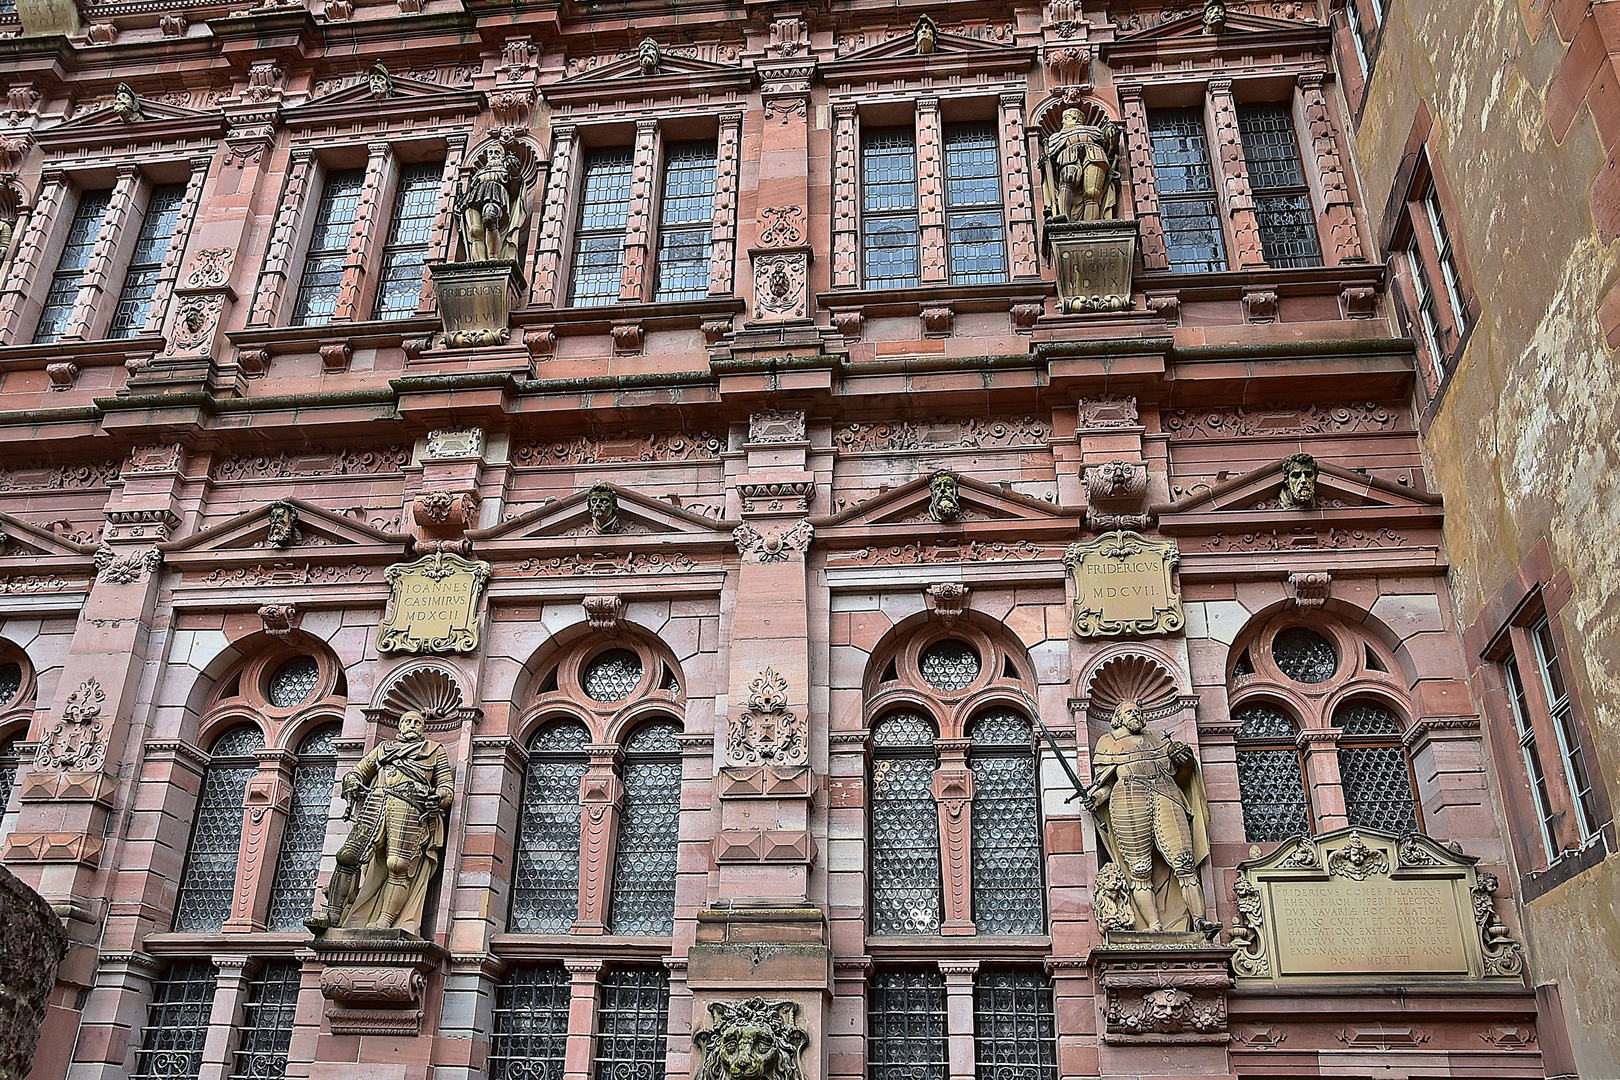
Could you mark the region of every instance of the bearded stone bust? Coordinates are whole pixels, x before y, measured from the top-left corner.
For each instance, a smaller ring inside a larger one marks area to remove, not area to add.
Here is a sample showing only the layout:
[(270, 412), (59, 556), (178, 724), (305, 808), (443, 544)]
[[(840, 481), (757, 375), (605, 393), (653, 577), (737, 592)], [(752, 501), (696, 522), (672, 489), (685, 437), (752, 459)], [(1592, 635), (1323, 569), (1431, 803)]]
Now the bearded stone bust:
[(959, 484), (955, 476), (946, 472), (939, 472), (932, 477), (929, 484), (930, 494), (929, 512), (932, 519), (939, 522), (955, 520), (961, 513)]
[(1281, 507), (1292, 509), (1315, 509), (1317, 500), (1317, 481), (1319, 473), (1319, 465), (1314, 457), (1305, 453), (1296, 453), (1283, 461), (1284, 480), (1280, 494)]

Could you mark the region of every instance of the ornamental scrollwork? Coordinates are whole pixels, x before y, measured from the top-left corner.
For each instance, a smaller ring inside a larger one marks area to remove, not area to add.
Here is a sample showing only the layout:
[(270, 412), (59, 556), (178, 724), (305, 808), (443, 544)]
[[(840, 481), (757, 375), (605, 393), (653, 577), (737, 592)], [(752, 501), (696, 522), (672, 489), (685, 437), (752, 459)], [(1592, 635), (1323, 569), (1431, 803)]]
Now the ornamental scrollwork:
[(133, 551), (121, 556), (110, 546), (104, 545), (95, 552), (94, 561), (98, 571), (97, 580), (102, 583), (120, 585), (133, 584), (142, 580), (162, 563), (162, 553), (154, 547), (139, 551)]
[(807, 729), (806, 719), (788, 707), (788, 687), (785, 677), (768, 667), (749, 684), (749, 695), (746, 707), (736, 721), (729, 726), (727, 738), (727, 760), (732, 765), (763, 765), (797, 766), (808, 764)]
[(780, 531), (763, 532), (747, 521), (739, 525), (732, 531), (734, 540), (743, 559), (763, 563), (786, 561), (793, 554), (802, 554), (809, 548), (814, 536), (813, 526), (807, 521), (801, 520), (792, 526)]
[(105, 760), (106, 742), (102, 735), (101, 710), (105, 702), (105, 693), (93, 677), (88, 679), (70, 694), (62, 714), (62, 720), (51, 728), (39, 745), (36, 758), (37, 767), (47, 770), (88, 771), (99, 770)]
[(1494, 897), (1499, 881), (1494, 873), (1480, 871), (1471, 890), (1476, 924), (1480, 932), (1484, 973), (1488, 976), (1519, 977), (1524, 971), (1524, 959), (1522, 946), (1511, 934), (1496, 911)]

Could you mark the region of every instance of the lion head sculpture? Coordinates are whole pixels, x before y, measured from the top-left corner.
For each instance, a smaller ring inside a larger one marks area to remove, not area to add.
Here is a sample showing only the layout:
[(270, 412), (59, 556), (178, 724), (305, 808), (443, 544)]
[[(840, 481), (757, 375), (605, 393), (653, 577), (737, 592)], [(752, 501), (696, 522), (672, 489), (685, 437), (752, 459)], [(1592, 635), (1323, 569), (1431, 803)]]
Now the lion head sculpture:
[(695, 1080), (804, 1080), (801, 1057), (809, 1041), (808, 1033), (797, 1023), (798, 1005), (792, 1001), (755, 997), (733, 1002), (711, 1002), (708, 1006), (710, 1025), (692, 1036), (704, 1056)]

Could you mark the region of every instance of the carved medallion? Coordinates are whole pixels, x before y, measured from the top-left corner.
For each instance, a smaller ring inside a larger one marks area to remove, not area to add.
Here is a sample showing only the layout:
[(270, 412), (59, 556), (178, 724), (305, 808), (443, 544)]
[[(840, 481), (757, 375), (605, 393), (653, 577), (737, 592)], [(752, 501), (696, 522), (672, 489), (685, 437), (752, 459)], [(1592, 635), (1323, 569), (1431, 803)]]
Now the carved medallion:
[(1182, 600), (1174, 590), (1173, 571), (1180, 557), (1174, 541), (1151, 541), (1131, 531), (1114, 531), (1089, 542), (1070, 545), (1065, 557), (1075, 582), (1074, 631), (1080, 637), (1169, 634), (1180, 630), (1184, 624)]
[(470, 652), (476, 650), (479, 638), (477, 608), (492, 569), (489, 564), (440, 551), (415, 561), (390, 566), (385, 573), (391, 588), (388, 612), (378, 629), (378, 652)]
[(810, 1037), (798, 1020), (799, 1006), (793, 1001), (753, 997), (739, 1001), (715, 1001), (708, 1004), (709, 1026), (694, 1033), (692, 1039), (703, 1055), (696, 1073), (696, 1080), (805, 1080), (801, 1059)]

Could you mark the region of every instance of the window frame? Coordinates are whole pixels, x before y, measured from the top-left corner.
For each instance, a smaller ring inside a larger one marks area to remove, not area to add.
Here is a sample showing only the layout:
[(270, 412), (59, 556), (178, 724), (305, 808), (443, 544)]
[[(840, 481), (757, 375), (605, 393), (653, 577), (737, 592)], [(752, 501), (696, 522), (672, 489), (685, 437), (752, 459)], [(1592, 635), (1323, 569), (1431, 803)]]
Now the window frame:
[[(1212, 136), (1209, 98), (1207, 88), (1199, 86), (1200, 97), (1195, 105), (1153, 103), (1146, 109), (1145, 132), (1153, 186), (1158, 200), (1160, 226), (1165, 238), (1167, 272), (1181, 276), (1196, 274), (1226, 273), (1231, 271), (1235, 239), (1231, 232), (1231, 212), (1220, 176), (1217, 172), (1213, 149), (1218, 143)], [(1210, 182), (1207, 196), (1201, 191), (1195, 194), (1182, 191), (1167, 194), (1159, 180), (1160, 168), (1153, 143), (1154, 117), (1180, 111), (1196, 115), (1204, 141), (1204, 162), (1209, 172)], [(1207, 202), (1212, 206), (1213, 234), (1219, 242), (1220, 265), (1198, 270), (1178, 270), (1171, 257), (1170, 229), (1166, 224), (1165, 203)]]
[(1389, 219), (1392, 223), (1384, 242), (1386, 256), (1396, 268), (1394, 289), (1407, 324), (1429, 362), (1420, 366), (1421, 382), (1428, 405), (1433, 406), (1456, 369), (1477, 322), (1478, 307), (1465, 254), (1456, 237), (1456, 215), (1443, 177), (1435, 170), (1426, 146), (1416, 141), (1393, 186)]
[[(910, 124), (859, 125), (857, 154), (858, 170), (857, 193), (859, 218), (860, 287), (867, 290), (884, 291), (920, 288), (923, 283), (923, 248), (922, 223), (924, 195), (922, 190), (917, 123), (914, 115)], [(909, 132), (911, 176), (910, 182), (911, 200), (908, 208), (891, 208), (875, 211), (869, 207), (869, 188), (873, 183), (869, 176), (869, 140), (900, 132)], [(880, 278), (876, 284), (870, 272), (870, 256), (875, 249), (869, 244), (869, 230), (874, 222), (904, 221), (908, 219), (914, 223), (913, 231), (916, 272), (914, 276)]]

